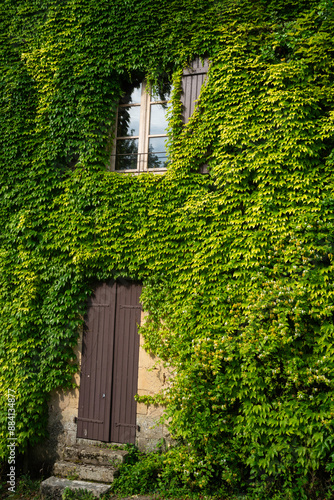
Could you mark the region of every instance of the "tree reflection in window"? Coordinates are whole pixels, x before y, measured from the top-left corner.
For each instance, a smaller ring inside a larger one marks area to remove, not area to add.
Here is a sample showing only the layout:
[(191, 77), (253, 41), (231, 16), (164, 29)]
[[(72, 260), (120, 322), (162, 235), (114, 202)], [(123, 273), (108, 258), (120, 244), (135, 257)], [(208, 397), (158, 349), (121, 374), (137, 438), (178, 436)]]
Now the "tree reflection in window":
[(118, 107), (116, 147), (113, 164), (116, 171), (143, 171), (167, 168), (168, 162), (165, 144), (167, 136), (166, 131), (167, 125), (166, 114), (168, 107), (168, 101), (171, 89), (170, 84), (164, 84), (159, 87), (156, 92), (151, 94), (146, 91), (145, 83), (134, 85), (128, 85)]

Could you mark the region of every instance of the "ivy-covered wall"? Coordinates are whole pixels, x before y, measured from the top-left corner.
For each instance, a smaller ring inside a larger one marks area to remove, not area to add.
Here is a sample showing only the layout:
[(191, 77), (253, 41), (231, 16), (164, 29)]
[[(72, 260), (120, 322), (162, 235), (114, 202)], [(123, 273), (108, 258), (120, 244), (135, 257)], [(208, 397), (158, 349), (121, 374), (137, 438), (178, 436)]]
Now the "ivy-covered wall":
[[(47, 397), (53, 388), (70, 386), (74, 370), (73, 352), (88, 297), (96, 281), (124, 276), (144, 282), (143, 304), (151, 317), (142, 331), (149, 349), (176, 369), (175, 381), (169, 393), (161, 396), (172, 418), (171, 432), (190, 446), (177, 463), (187, 483), (202, 488), (216, 480), (230, 489), (266, 487), (265, 492), (296, 487), (299, 492), (329, 491), (333, 461), (333, 361), (333, 277), (334, 63), (334, 12), (331, 0), (294, 1), (208, 0), (61, 0), (3, 0), (0, 5), (1, 115), (0, 223), (1, 383), (1, 455), (7, 456), (7, 389), (16, 390), (16, 432), (19, 451), (45, 437)], [(115, 111), (123, 82), (146, 75), (154, 82), (162, 78), (174, 79), (174, 91), (169, 144), (171, 166), (165, 175), (124, 176), (107, 170)], [(182, 70), (196, 55), (210, 57), (211, 67), (197, 110), (185, 128), (180, 119), (180, 82)], [(209, 164), (210, 175), (198, 175), (200, 165)]]

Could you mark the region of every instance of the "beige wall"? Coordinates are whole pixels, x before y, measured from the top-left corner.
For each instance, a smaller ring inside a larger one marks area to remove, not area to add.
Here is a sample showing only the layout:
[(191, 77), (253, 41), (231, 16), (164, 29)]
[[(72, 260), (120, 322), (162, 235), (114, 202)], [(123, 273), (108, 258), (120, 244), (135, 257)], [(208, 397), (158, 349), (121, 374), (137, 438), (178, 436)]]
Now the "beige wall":
[[(136, 434), (138, 447), (143, 450), (154, 450), (161, 440), (169, 441), (169, 434), (166, 425), (156, 425), (163, 413), (163, 408), (159, 406), (148, 406), (142, 403), (137, 403), (137, 425), (140, 427)], [(141, 336), (140, 342), (138, 377), (138, 392), (139, 396), (152, 396), (156, 394), (168, 385), (169, 374), (163, 367), (162, 363), (146, 352), (143, 348), (143, 340)], [(141, 323), (145, 322), (145, 313), (142, 313)]]

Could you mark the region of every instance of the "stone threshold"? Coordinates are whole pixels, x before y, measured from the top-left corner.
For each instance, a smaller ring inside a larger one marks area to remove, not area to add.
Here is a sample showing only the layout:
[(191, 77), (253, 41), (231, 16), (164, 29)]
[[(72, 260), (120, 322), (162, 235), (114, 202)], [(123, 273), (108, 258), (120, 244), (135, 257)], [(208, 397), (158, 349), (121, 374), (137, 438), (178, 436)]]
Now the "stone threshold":
[(68, 487), (72, 490), (84, 489), (89, 491), (97, 498), (108, 492), (110, 489), (110, 485), (99, 483), (94, 483), (85, 481), (77, 480), (71, 480), (52, 476), (42, 482), (40, 486), (40, 490), (43, 500), (62, 500), (62, 494), (64, 490)]

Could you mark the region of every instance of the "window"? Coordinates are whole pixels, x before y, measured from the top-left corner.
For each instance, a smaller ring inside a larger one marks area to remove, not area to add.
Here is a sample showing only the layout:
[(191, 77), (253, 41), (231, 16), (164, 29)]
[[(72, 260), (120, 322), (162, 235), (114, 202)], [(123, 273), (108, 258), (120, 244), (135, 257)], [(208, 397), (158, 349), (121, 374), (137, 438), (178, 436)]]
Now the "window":
[(163, 171), (167, 168), (168, 160), (166, 153), (166, 140), (167, 136), (166, 131), (167, 126), (166, 115), (170, 93), (170, 86), (165, 86), (158, 96), (150, 94), (147, 90), (145, 82), (134, 86), (130, 86), (125, 90), (125, 94), (121, 100), (117, 112), (117, 122), (114, 146), (114, 152), (111, 158), (111, 170), (122, 172), (132, 172)]

